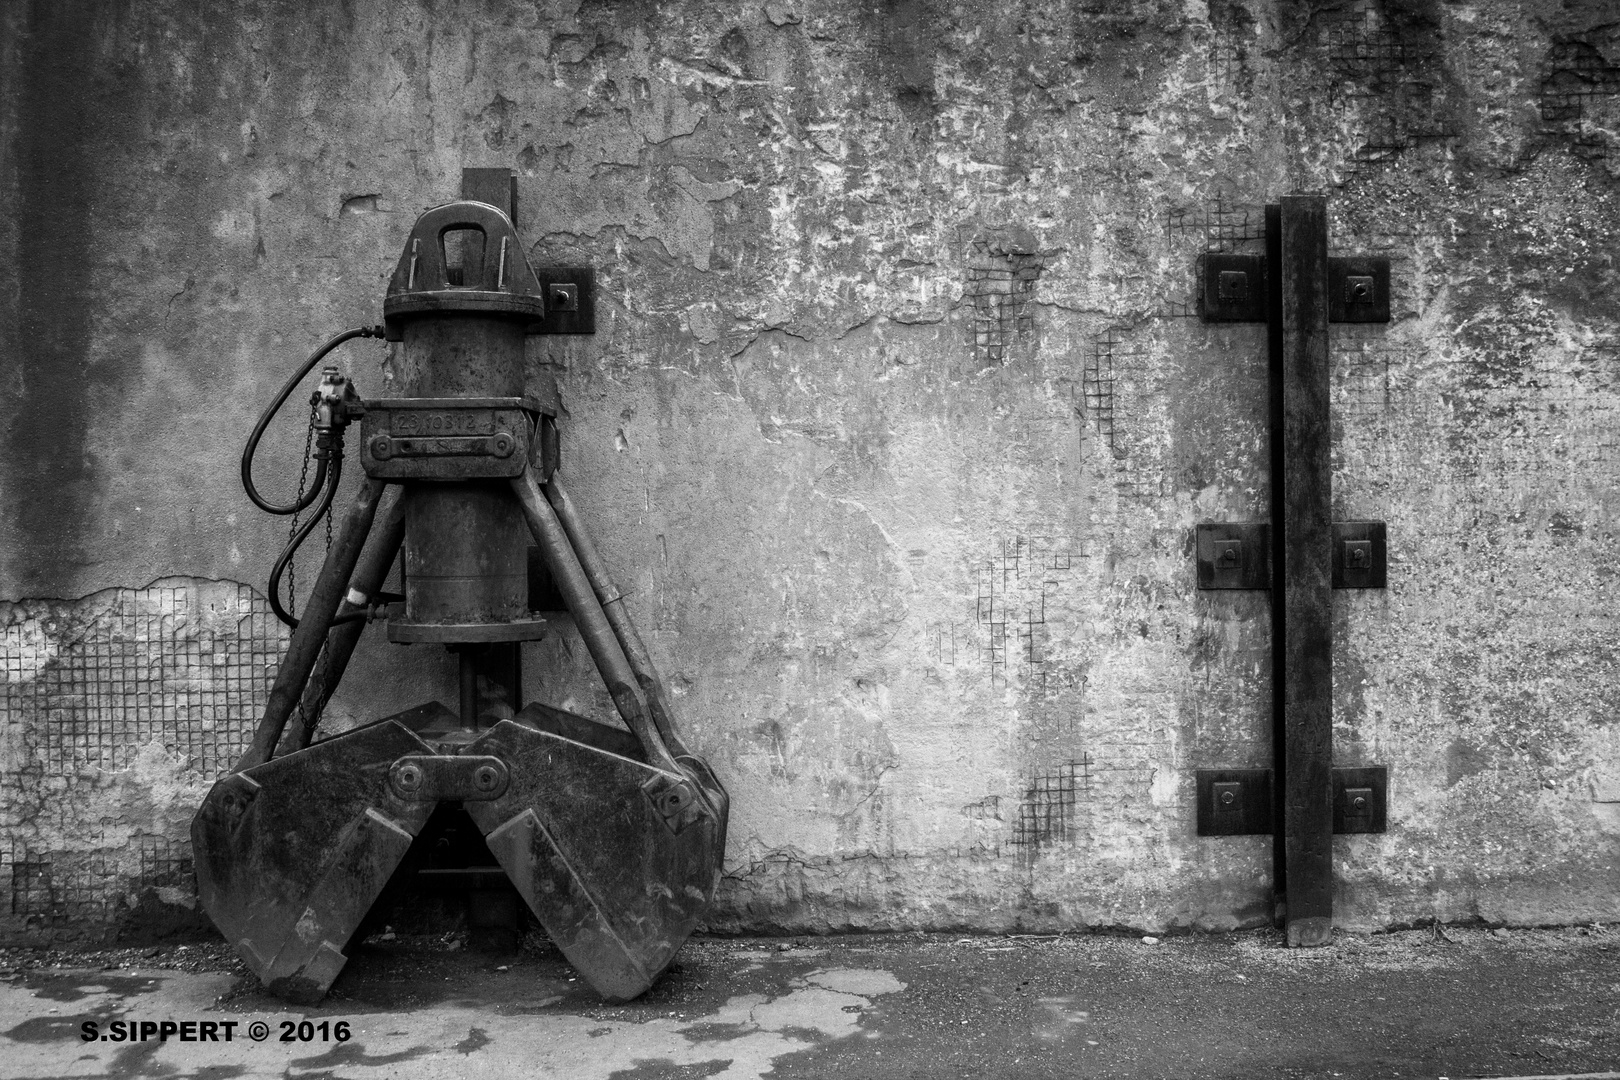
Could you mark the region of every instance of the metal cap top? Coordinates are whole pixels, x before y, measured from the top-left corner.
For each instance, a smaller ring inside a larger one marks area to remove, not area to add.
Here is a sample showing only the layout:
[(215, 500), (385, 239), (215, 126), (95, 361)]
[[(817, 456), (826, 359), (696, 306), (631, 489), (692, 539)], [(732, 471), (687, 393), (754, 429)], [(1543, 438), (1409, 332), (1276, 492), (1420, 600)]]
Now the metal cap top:
[[(435, 207), (422, 214), (414, 225), (385, 295), (384, 312), (387, 339), (402, 340), (404, 319), (451, 312), (512, 316), (526, 321), (539, 321), (545, 314), (543, 292), (510, 219), (496, 206), (466, 199)], [(446, 241), (454, 235), (456, 251), (446, 252)]]

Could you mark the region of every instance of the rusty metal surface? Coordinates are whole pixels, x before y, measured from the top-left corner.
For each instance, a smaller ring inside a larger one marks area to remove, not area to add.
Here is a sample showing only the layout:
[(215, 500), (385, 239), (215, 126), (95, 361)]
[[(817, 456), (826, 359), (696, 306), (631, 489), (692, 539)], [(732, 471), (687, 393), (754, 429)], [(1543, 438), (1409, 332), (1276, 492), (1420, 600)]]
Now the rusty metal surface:
[(432, 643), (452, 644), (463, 643), (490, 643), (540, 640), (555, 630), (555, 624), (546, 618), (518, 618), (496, 623), (415, 623), (400, 619), (389, 622), (387, 629), (388, 641), (399, 644)]
[[(1275, 770), (1268, 768), (1202, 769), (1196, 771), (1196, 831), (1198, 836), (1262, 835), (1275, 832), (1274, 802)], [(1333, 835), (1386, 832), (1388, 773), (1387, 767), (1336, 767), (1331, 768)]]
[(1266, 768), (1246, 769), (1200, 769), (1196, 771), (1196, 831), (1198, 836), (1220, 836), (1273, 833), (1273, 770)]
[(223, 778), (212, 787), (191, 827), (200, 901), (212, 920), (269, 990), (293, 1002), (318, 1001), (342, 969), (348, 941), (431, 812), (432, 803), (404, 801), (389, 789), (387, 765), (403, 755), (431, 754), (433, 749), (401, 722), (389, 718)]
[[(235, 774), (216, 784), (192, 824), (204, 908), (272, 992), (297, 1003), (319, 1000), (343, 967), (345, 945), (402, 861), (437, 806), (470, 815), (515, 887), (587, 980), (611, 1001), (637, 997), (663, 972), (712, 900), (723, 857), (728, 799), (710, 768), (681, 742), (662, 681), (565, 491), (540, 492), (558, 461), (555, 384), (543, 379), (545, 403), (524, 397), (522, 332), (540, 290), (504, 213), (466, 201), (419, 218), (385, 302), (391, 339), (404, 341), (397, 369), (406, 397), (358, 403), (366, 484), (320, 577), (257, 739), (273, 747), (299, 690), (310, 706), (287, 745), (304, 745), (354, 646), (359, 623), (339, 623), (334, 658), (311, 680), (315, 656), (336, 617), (366, 610), (400, 550), (405, 597), (388, 630), (391, 641), (440, 641), (460, 651), (459, 715), (434, 702), (267, 762), (250, 751)], [(520, 710), (521, 664), (514, 642), (547, 630), (529, 604), (559, 594), (629, 730), (620, 730), (542, 705)], [(590, 323), (590, 273), (575, 271), (544, 286), (558, 317)], [(353, 573), (385, 480), (405, 483), (358, 575)]]
[(1283, 590), (1272, 599), (1284, 607), (1284, 662), (1274, 686), (1283, 703), (1286, 743), (1281, 784), (1285, 851), (1286, 923), (1290, 945), (1319, 946), (1330, 942), (1333, 899), (1331, 784), (1333, 635), (1332, 612), (1332, 479), (1327, 286), (1327, 213), (1325, 196), (1294, 196), (1281, 199), (1281, 351), (1272, 361), (1280, 366), (1283, 393), (1282, 444), (1283, 470), (1273, 481), (1282, 487), (1283, 511), (1277, 557), (1283, 572)]
[(1195, 541), (1198, 587), (1205, 590), (1248, 589), (1265, 589), (1271, 586), (1269, 530), (1267, 523), (1202, 523), (1196, 526)]
[[(1205, 322), (1268, 322), (1267, 298), (1271, 269), (1267, 255), (1207, 252), (1198, 257), (1198, 312)], [(1390, 261), (1387, 257), (1348, 256), (1327, 258), (1328, 321), (1335, 323), (1386, 323), (1390, 321), (1391, 291)]]
[(1388, 768), (1384, 766), (1365, 767), (1335, 767), (1332, 773), (1333, 797), (1333, 830), (1335, 834), (1382, 833), (1387, 831)]
[(1265, 255), (1238, 254), (1209, 252), (1200, 256), (1198, 262), (1198, 307), (1201, 318), (1209, 322), (1267, 322), (1268, 261)]
[(551, 938), (597, 992), (610, 1001), (629, 1000), (644, 992), (662, 974), (706, 911), (718, 881), (724, 841), (723, 825), (702, 805), (679, 833), (671, 830), (645, 789), (667, 789), (684, 777), (550, 733), (505, 720), (469, 747), (469, 751), (502, 757), (512, 768), (512, 784), (503, 798), (466, 807), (485, 835), (486, 842)]
[(1327, 261), (1329, 322), (1386, 323), (1390, 321), (1391, 303), (1391, 263), (1388, 257), (1351, 256), (1347, 257), (1329, 257)]
[(463, 200), (485, 203), (501, 210), (516, 227), (518, 221), (517, 206), (517, 177), (511, 168), (462, 168), (461, 196)]
[(634, 760), (645, 761), (645, 755), (635, 735), (627, 730), (618, 728), (541, 703), (530, 703), (513, 717), (514, 722), (594, 747), (601, 750)]
[(402, 396), (435, 398), (458, 397), (521, 397), (526, 393), (527, 371), (525, 360), (527, 338), (522, 324), (503, 317), (464, 314), (440, 318), (417, 318), (404, 323), (402, 347), (396, 351), (396, 369)]
[(525, 617), (528, 611), (528, 528), (508, 485), (497, 480), (451, 484), (423, 483), (410, 486), (404, 550), (407, 600), (401, 622), (413, 624), (507, 624)]
[(1334, 522), (1333, 528), (1332, 571), (1334, 589), (1387, 588), (1387, 523), (1375, 521)]
[[(473, 201), (457, 201), (429, 210), (418, 218), (392, 277), (383, 306), (390, 340), (403, 340), (403, 323), (414, 317), (455, 313), (494, 315), (536, 322), (546, 315), (542, 289), (525, 255), (525, 249), (509, 218), (495, 206)], [(457, 268), (445, 250), (444, 235), (470, 229), (482, 235), (481, 258)]]
[(421, 398), (367, 403), (361, 430), (361, 459), (366, 475), (394, 480), (457, 480), (481, 478), (505, 478), (521, 474), (530, 456), (536, 420), (520, 398), (490, 399)]
[(579, 513), (560, 477), (554, 477), (545, 485), (544, 491), (615, 636), (646, 699), (659, 734), (674, 755), (683, 755), (689, 753), (680, 737), (668, 698), (650, 655), (624, 608), (622, 596), (594, 545)]

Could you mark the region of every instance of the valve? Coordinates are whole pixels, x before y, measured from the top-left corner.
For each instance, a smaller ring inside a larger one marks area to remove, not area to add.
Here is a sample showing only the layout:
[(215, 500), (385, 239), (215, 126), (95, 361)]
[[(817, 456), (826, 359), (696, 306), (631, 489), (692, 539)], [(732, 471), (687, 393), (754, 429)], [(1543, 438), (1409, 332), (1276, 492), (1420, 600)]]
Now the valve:
[(311, 400), (314, 416), (312, 424), (315, 434), (316, 459), (341, 456), (345, 431), (350, 421), (364, 415), (364, 409), (359, 396), (352, 383), (333, 365), (323, 368), (321, 381)]

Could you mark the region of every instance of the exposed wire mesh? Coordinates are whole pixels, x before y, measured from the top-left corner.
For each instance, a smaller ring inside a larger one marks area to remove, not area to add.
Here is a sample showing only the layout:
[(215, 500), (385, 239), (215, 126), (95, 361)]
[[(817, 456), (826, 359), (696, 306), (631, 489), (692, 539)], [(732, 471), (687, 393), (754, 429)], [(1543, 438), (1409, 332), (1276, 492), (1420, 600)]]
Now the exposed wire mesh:
[(1438, 27), (1431, 22), (1404, 14), (1394, 16), (1375, 0), (1359, 0), (1342, 8), (1316, 12), (1315, 21), (1336, 98), (1354, 111), (1362, 126), (1362, 138), (1350, 155), (1349, 171), (1360, 171), (1388, 163), (1419, 144), (1453, 138), (1457, 133), (1450, 114), (1445, 64)]
[(1360, 423), (1387, 413), (1391, 400), (1391, 372), (1404, 358), (1404, 348), (1381, 337), (1355, 337), (1341, 329), (1331, 340), (1331, 388), (1334, 419)]
[(1009, 663), (1021, 664), (1026, 683), (1037, 689), (1045, 689), (1048, 675), (1048, 609), (1064, 602), (1064, 594), (1081, 554), (1075, 540), (1059, 536), (1021, 536), (1002, 542), (1000, 555), (978, 566), (975, 620), (979, 637), (979, 658), (996, 686), (1007, 678)]
[(1034, 320), (1031, 306), (1036, 284), (1045, 265), (1045, 257), (1039, 253), (1006, 251), (987, 239), (974, 242), (967, 273), (963, 296), (973, 307), (972, 343), (979, 362), (986, 364), (1005, 363), (1013, 347), (1034, 332)]
[(31, 614), (25, 605), (11, 605), (0, 659), (4, 676), (4, 719), (22, 725), (33, 763), (22, 770), (75, 780), (82, 770), (126, 769), (141, 748), (157, 739), (209, 779), (224, 771), (246, 744), (280, 660), (284, 637), (266, 602), (248, 586), (232, 584), (206, 589), (179, 584), (113, 590), (108, 602), (86, 619), (70, 614)]
[(1574, 153), (1589, 160), (1605, 161), (1612, 155), (1612, 133), (1620, 124), (1620, 67), (1605, 56), (1604, 47), (1613, 55), (1616, 50), (1612, 30), (1606, 28), (1587, 35), (1555, 42), (1546, 61), (1546, 73), (1541, 82), (1539, 100), (1541, 116), (1547, 131), (1567, 137)]
[(248, 743), (282, 658), (287, 634), (259, 593), (238, 583), (167, 579), (143, 589), (114, 589), (77, 601), (24, 601), (0, 605), (0, 735), (5, 741), (0, 784), (0, 821), (10, 837), (0, 881), (9, 882), (11, 930), (49, 931), (55, 940), (101, 933), (121, 898), (150, 889), (176, 890), (182, 898), (195, 892), (191, 855), (183, 825), (172, 835), (119, 831), (101, 803), (126, 797), (129, 771), (143, 754), (155, 754), (204, 782), (223, 774)]
[(1481, 388), (1465, 406), (1491, 418), (1491, 437), (1475, 442), (1481, 474), (1536, 474), (1550, 481), (1584, 483), (1595, 477), (1612, 476), (1620, 465), (1620, 343), (1609, 341), (1590, 345), (1575, 363), (1547, 357), (1520, 374), (1515, 382)]
[(1083, 795), (1087, 793), (1090, 785), (1090, 755), (1084, 755), (1078, 759), (1066, 761), (1049, 771), (1039, 773), (1030, 778), (1012, 825), (1011, 845), (1025, 848), (1068, 841), (1078, 838), (1077, 808)]
[(1173, 207), (1166, 213), (1165, 228), (1167, 238), (1172, 242), (1192, 237), (1200, 243), (1202, 250), (1210, 252), (1229, 252), (1259, 250), (1255, 245), (1263, 244), (1265, 237), (1265, 213), (1263, 205), (1230, 201), (1224, 194), (1218, 193), (1203, 206)]
[(105, 922), (116, 892), (116, 883), (109, 853), (103, 851), (60, 853), (42, 851), (14, 840), (8, 859), (10, 874), (10, 912), (13, 917), (26, 921), (36, 928), (71, 930)]
[(1115, 350), (1125, 342), (1126, 327), (1110, 326), (1093, 338), (1090, 351), (1085, 360), (1082, 383), (1082, 414), (1093, 426), (1099, 443), (1117, 457), (1115, 414)]

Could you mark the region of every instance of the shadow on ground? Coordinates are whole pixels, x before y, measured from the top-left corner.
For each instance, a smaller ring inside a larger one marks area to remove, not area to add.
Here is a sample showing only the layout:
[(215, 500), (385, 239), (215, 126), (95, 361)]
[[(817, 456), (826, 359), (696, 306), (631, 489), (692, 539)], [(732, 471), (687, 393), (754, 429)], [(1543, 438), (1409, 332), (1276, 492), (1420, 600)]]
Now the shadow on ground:
[[(1543, 1076), (1620, 1070), (1620, 933), (1597, 928), (1505, 931), (1453, 928), (1340, 938), (1328, 949), (1287, 950), (1273, 932), (1168, 938), (879, 936), (781, 940), (695, 940), (654, 990), (627, 1006), (605, 1006), (541, 937), (516, 954), (471, 954), (456, 939), (377, 937), (359, 948), (329, 997), (318, 1008), (290, 1009), (264, 992), (219, 942), (103, 953), (0, 955), (0, 1077), (260, 1077), (324, 1078), (516, 1076), (595, 1080), (987, 1078), (1258, 1078)], [(113, 1021), (235, 1022), (230, 1041), (114, 1040)], [(252, 1023), (265, 1024), (266, 1039), (251, 1038)]]

